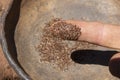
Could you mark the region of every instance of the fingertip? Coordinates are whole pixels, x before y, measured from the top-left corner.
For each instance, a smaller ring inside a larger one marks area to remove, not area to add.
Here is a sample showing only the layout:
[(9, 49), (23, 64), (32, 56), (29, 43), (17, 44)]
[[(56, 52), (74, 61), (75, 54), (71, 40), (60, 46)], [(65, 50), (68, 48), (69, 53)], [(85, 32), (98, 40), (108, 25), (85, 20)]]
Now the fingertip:
[(120, 53), (116, 54), (110, 59), (109, 65), (109, 69), (112, 75), (116, 76), (116, 77), (120, 78)]

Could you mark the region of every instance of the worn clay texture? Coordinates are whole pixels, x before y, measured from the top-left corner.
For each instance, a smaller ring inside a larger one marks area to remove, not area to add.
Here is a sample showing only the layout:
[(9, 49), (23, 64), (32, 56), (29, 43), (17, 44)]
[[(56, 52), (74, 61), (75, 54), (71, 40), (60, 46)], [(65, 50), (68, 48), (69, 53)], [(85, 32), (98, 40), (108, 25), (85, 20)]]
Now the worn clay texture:
[[(9, 64), (5, 56), (4, 55), (1, 45), (0, 46), (0, 80), (21, 80), (19, 77)], [(2, 29), (3, 25), (3, 21), (5, 20), (3, 20), (5, 17), (4, 18), (5, 14), (4, 16), (2, 15), (7, 13), (5, 13), (5, 9), (7, 11), (10, 6), (10, 4), (12, 0), (0, 0), (0, 38), (1, 36), (1, 32), (3, 28)]]
[(0, 47), (0, 80), (21, 80), (12, 68), (8, 63), (3, 53), (1, 46)]
[[(115, 24), (119, 25), (120, 17), (120, 10), (119, 0), (73, 0), (35, 0), (37, 1), (31, 0), (23, 0), (21, 7), (21, 12), (20, 17), (15, 33), (15, 39), (16, 47), (18, 55), (18, 59), (21, 65), (24, 69), (30, 76), (33, 80), (119, 80), (119, 79), (111, 75), (109, 71), (108, 66), (106, 66), (98, 64), (81, 64), (77, 63), (70, 58), (72, 51), (81, 50), (91, 49), (96, 50), (106, 50), (108, 51), (109, 49), (104, 47), (98, 46), (88, 43), (82, 42), (70, 41), (66, 40), (61, 42), (58, 39), (58, 43), (57, 41), (53, 40), (50, 38), (48, 39), (43, 37), (45, 30), (46, 23), (50, 21), (55, 18), (61, 18), (64, 20), (76, 20), (93, 21), (97, 21), (105, 23)], [(88, 56), (86, 57), (90, 57), (90, 59), (94, 58), (94, 55), (90, 55), (93, 57)], [(57, 66), (61, 66), (65, 69), (58, 69), (61, 68)], [(59, 45), (55, 46), (56, 42), (60, 45), (58, 46)], [(43, 47), (39, 44), (44, 44), (44, 46)], [(49, 33), (48, 32), (47, 36), (51, 34)], [(57, 57), (55, 56), (58, 56), (58, 60), (56, 59)], [(67, 60), (63, 60), (63, 58), (67, 59)], [(64, 58), (68, 54), (67, 58), (66, 57)], [(63, 52), (65, 52), (64, 56)], [(52, 58), (50, 57), (48, 56), (52, 56)], [(69, 62), (70, 60), (70, 64), (68, 64)], [(67, 65), (67, 69), (66, 66), (63, 65)], [(60, 53), (62, 54), (57, 54)]]

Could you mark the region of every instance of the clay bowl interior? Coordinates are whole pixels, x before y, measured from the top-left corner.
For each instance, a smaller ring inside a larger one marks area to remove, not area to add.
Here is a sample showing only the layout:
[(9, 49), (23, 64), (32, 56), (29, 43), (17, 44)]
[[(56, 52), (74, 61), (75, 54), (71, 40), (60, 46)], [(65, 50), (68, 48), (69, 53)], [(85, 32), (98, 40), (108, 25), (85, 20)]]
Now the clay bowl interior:
[[(70, 58), (72, 62), (72, 65), (68, 65), (68, 69), (66, 70), (58, 70), (56, 66), (56, 68), (54, 68), (52, 63), (48, 62), (40, 62), (40, 56), (41, 52), (36, 51), (35, 47), (40, 44), (44, 26), (52, 19), (55, 18), (61, 18), (66, 20), (70, 19), (77, 20), (92, 21), (96, 21), (106, 23), (115, 24), (119, 25), (120, 17), (120, 10), (119, 12), (120, 4), (119, 6), (120, 2), (119, 0), (91, 0), (93, 1), (87, 0), (39, 0), (33, 1), (35, 0), (16, 0), (18, 1), (14, 1), (13, 5), (6, 19), (6, 24), (4, 29), (5, 29), (7, 43), (10, 54), (15, 61), (18, 66), (22, 69), (24, 74), (28, 74), (33, 80), (89, 80), (102, 80), (100, 79), (105, 80), (107, 79), (112, 80), (119, 80), (111, 75), (108, 68), (108, 64), (109, 60), (111, 57), (117, 51), (95, 45), (89, 43), (79, 42), (80, 46), (79, 50), (75, 50), (71, 53)], [(72, 42), (66, 41), (65, 44), (68, 44), (73, 47), (75, 46), (76, 42)], [(82, 55), (82, 60), (81, 58)]]

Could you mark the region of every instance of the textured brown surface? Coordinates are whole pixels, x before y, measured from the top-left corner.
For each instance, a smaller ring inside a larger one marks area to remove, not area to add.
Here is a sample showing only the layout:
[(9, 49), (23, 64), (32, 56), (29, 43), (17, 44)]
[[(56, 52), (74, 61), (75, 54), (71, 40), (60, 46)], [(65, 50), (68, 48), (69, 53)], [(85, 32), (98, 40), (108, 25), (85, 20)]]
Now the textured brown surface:
[[(20, 79), (12, 68), (8, 63), (4, 55), (0, 44), (0, 80), (20, 80)], [(9, 4), (13, 1), (11, 0), (0, 0), (0, 31), (1, 31), (1, 30), (3, 26), (2, 27), (3, 22), (2, 24), (3, 18), (3, 14), (5, 14), (6, 14), (5, 10), (6, 12), (9, 8), (11, 4)], [(4, 15), (4, 16), (5, 16), (6, 15)], [(1, 19), (1, 17), (2, 17), (2, 18)], [(1, 36), (0, 35), (0, 37), (1, 37)], [(1, 32), (0, 32), (0, 33), (1, 33)]]
[(11, 68), (6, 59), (4, 55), (3, 56), (3, 52), (1, 46), (0, 47), (0, 80), (20, 80), (20, 78), (16, 75), (15, 71)]

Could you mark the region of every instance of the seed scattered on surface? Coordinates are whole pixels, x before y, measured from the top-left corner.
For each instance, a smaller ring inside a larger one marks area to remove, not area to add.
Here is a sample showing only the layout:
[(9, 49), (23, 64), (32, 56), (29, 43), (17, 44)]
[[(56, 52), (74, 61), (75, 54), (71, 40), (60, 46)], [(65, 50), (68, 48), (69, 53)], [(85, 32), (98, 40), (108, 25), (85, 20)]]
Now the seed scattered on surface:
[(51, 31), (53, 36), (56, 37), (66, 40), (78, 40), (79, 36), (80, 38), (81, 30), (78, 26), (70, 24), (71, 23), (67, 23), (63, 21), (60, 21), (56, 23), (52, 26), (51, 27)]
[[(39, 52), (40, 58), (40, 62), (43, 63), (47, 62), (51, 64), (53, 64), (58, 67), (56, 68), (59, 69), (63, 71), (66, 71), (70, 65), (73, 65), (74, 63), (71, 58), (71, 53), (76, 50), (78, 50), (82, 48), (87, 49), (85, 48), (89, 48), (88, 43), (86, 43), (86, 46), (84, 42), (74, 41), (69, 41), (72, 40), (77, 40), (80, 35), (80, 27), (78, 30), (78, 27), (74, 25), (68, 24), (64, 23), (66, 22), (61, 22), (61, 20), (59, 19), (55, 19), (51, 21), (47, 24), (46, 25), (43, 29), (43, 32), (41, 37), (40, 35), (41, 41), (40, 39), (40, 44), (36, 45), (35, 49), (36, 49), (37, 52)], [(57, 23), (56, 25), (52, 26), (55, 23)], [(56, 31), (57, 29), (58, 31), (58, 32)], [(58, 24), (57, 22), (59, 22)], [(66, 30), (63, 30), (64, 29)]]
[(72, 50), (68, 47), (69, 46), (65, 44), (65, 40), (63, 40), (60, 38), (53, 36), (53, 33), (51, 31), (51, 25), (55, 22), (59, 21), (59, 19), (54, 19), (56, 20), (53, 20), (46, 25), (43, 30), (43, 35), (41, 39), (42, 39), (40, 43), (37, 47), (37, 51), (41, 52), (40, 53), (40, 58), (41, 56), (40, 60), (41, 62), (45, 62), (46, 61), (54, 64), (58, 66), (58, 68), (63, 70), (66, 68), (64, 67), (68, 67), (68, 65), (70, 65), (72, 60), (70, 58), (70, 53), (71, 55), (70, 51)]

